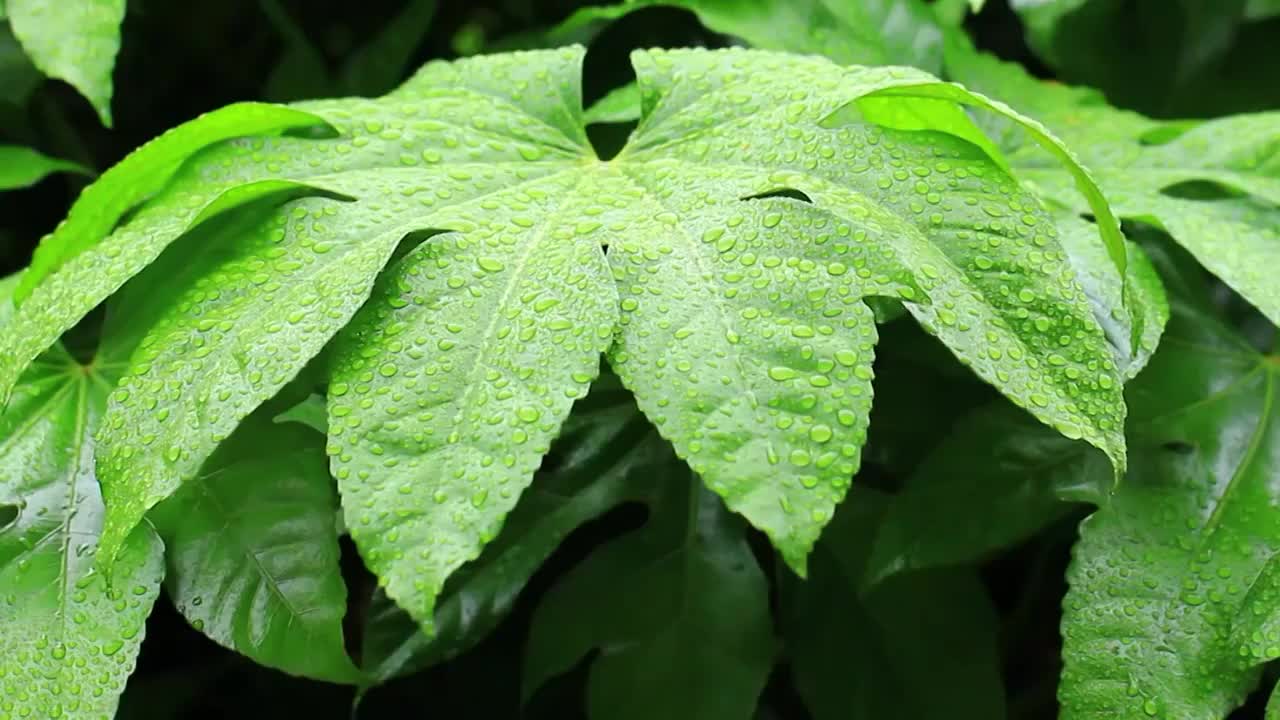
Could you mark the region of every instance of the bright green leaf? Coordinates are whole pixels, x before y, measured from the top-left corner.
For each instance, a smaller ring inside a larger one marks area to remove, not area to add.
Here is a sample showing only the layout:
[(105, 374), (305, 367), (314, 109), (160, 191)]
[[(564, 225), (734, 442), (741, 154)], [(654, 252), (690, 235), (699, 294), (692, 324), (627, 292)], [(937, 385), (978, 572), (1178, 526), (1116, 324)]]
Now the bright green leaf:
[(32, 149), (10, 145), (0, 145), (0, 190), (18, 189), (32, 186), (51, 174), (58, 172), (70, 172), (82, 174), (92, 174), (88, 170), (73, 162), (48, 157)]
[[(1103, 449), (1123, 467), (1121, 384), (1104, 337), (1059, 247), (1050, 216), (978, 147), (943, 133), (825, 120), (849, 103), (877, 92), (979, 104), (1016, 119), (1065, 157), (1059, 142), (997, 104), (909, 69), (840, 68), (822, 59), (743, 50), (636, 53), (643, 118), (626, 149), (610, 163), (597, 160), (586, 142), (579, 101), (581, 48), (430, 64), (387, 99), (311, 102), (280, 114), (330, 124), (336, 137), (257, 138), (209, 147), (122, 228), (88, 247), (38, 286), (0, 342), (4, 368), (13, 368), (149, 261), (195, 221), (211, 218), (187, 237), (200, 249), (185, 269), (160, 275), (174, 292), (144, 324), (145, 336), (111, 405), (98, 468), (111, 511), (103, 548), (115, 547), (153, 505), (195, 474), (215, 444), (294, 375), (349, 318), (401, 236), (421, 243), (384, 275), (375, 297), (340, 338), (330, 390), (330, 446), (354, 538), (395, 599), (425, 624), (444, 579), (494, 536), (604, 350), (648, 417), (728, 505), (765, 531), (797, 570), (856, 471), (869, 408), (874, 319), (863, 298), (878, 294), (908, 300), (908, 309), (977, 373), (1041, 420)], [(405, 486), (417, 512), (397, 512)]]
[(629, 83), (611, 91), (584, 112), (584, 121), (589, 124), (594, 123), (621, 123), (638, 121), (641, 116), (639, 87), (634, 83)]
[(111, 78), (120, 44), (120, 25), (125, 15), (125, 0), (7, 0), (7, 11), (13, 32), (36, 66), (46, 75), (66, 81), (78, 90), (93, 106), (102, 122), (109, 127), (112, 123), (111, 102), (113, 91)]
[(325, 397), (321, 395), (310, 395), (304, 400), (276, 416), (274, 421), (278, 423), (297, 423), (310, 428), (323, 435), (327, 435), (328, 420), (327, 415), (327, 403)]
[(333, 682), (354, 682), (361, 676), (344, 651), (342, 623), (346, 610), (346, 589), (339, 569), (339, 550), (334, 520), (337, 504), (320, 436), (298, 425), (274, 425), (265, 418), (251, 419), (208, 460), (198, 476), (149, 514), (166, 546), (167, 565), (166, 588), (176, 607), (194, 626), (219, 643), (262, 664), (302, 676)]
[(768, 608), (768, 586), (743, 535), (743, 526), (684, 469), (671, 464), (655, 479), (664, 489), (644, 527), (600, 548), (549, 591), (535, 613), (526, 647), (523, 680), (526, 699), (550, 678), (569, 670), (595, 648), (601, 652), (592, 663), (587, 692), (587, 714), (594, 720), (647, 720), (654, 718), (713, 720), (749, 720), (773, 663), (775, 648)]
[(380, 594), (367, 622), (362, 657), (374, 683), (419, 671), (463, 653), (485, 637), (509, 612), (531, 576), (575, 528), (624, 502), (646, 500), (654, 493), (654, 473), (670, 464), (671, 449), (657, 436), (614, 376), (607, 374), (598, 378), (587, 397), (578, 402), (549, 454), (554, 468), (541, 470), (505, 522), (502, 531), (474, 563), (468, 564), (448, 581), (435, 616), (435, 635), (424, 635), (416, 621)]
[[(183, 480), (194, 476), (221, 439), (229, 436), (241, 420), (291, 380), (352, 317), (370, 292), (373, 280), (409, 227), (367, 234), (367, 225), (326, 224), (326, 220), (343, 201), (314, 196), (290, 204), (298, 222), (286, 225), (284, 215), (258, 211), (277, 208), (280, 200), (270, 197), (202, 225), (147, 272), (160, 282), (141, 282), (141, 304), (159, 318), (128, 325), (147, 332), (111, 400), (104, 423), (108, 430), (99, 449), (100, 474), (108, 504), (119, 514), (144, 510), (173, 492)], [(260, 269), (270, 260), (278, 273), (269, 284)], [(219, 403), (219, 412), (211, 416), (207, 411), (210, 401)], [(164, 376), (149, 372), (154, 365), (168, 368)], [(165, 389), (180, 386), (188, 389), (180, 394), (167, 393)], [(119, 342), (116, 336), (108, 336), (107, 347)], [(205, 291), (216, 284), (217, 294)], [(153, 450), (141, 450), (157, 441)]]
[[(185, 228), (185, 223), (166, 218), (173, 227), (148, 227), (154, 232), (168, 230), (161, 243), (151, 242), (140, 258), (128, 258), (119, 241), (123, 231), (108, 235), (122, 216), (165, 187), (184, 161), (203, 148), (233, 138), (317, 125), (321, 120), (306, 112), (261, 104), (246, 103), (227, 106), (171, 130), (144, 145), (104, 173), (79, 196), (63, 222), (41, 242), (15, 296), (20, 305), (29, 300), (35, 307), (26, 314), (49, 313), (51, 317), (34, 317), (28, 322), (49, 325), (58, 335), (82, 315), (111, 294), (125, 280), (156, 257), (165, 244)], [(82, 283), (74, 291), (88, 296), (80, 302), (46, 296), (70, 292), (56, 280), (43, 281), (77, 257), (111, 278), (106, 286), (89, 293)], [(0, 399), (12, 381), (8, 374), (15, 371), (7, 364), (0, 364)], [(185, 208), (180, 220), (195, 219), (203, 207)], [(170, 211), (177, 203), (192, 197), (166, 197)], [(5, 356), (33, 351), (6, 347)], [(86, 250), (99, 249), (99, 253), (79, 258)], [(131, 246), (136, 237), (125, 239), (124, 245)], [(28, 298), (42, 285), (35, 298)], [(105, 248), (96, 248), (106, 238)]]
[(144, 634), (144, 622), (158, 594), (163, 571), (162, 545), (149, 528), (134, 534), (118, 555), (109, 589), (102, 574), (94, 569), (98, 533), (103, 521), (103, 507), (93, 469), (93, 434), (103, 410), (111, 380), (101, 372), (110, 368), (80, 366), (59, 347), (44, 355), (24, 375), (7, 410), (0, 417), (0, 508), (14, 508), (17, 516), (0, 530), (0, 641), (0, 711), (15, 717), (50, 718), (110, 718), (132, 669)]
[[(1069, 574), (1070, 590), (1064, 602), (1065, 667), (1059, 691), (1064, 717), (1168, 718), (1218, 720), (1239, 704), (1257, 681), (1261, 664), (1280, 655), (1274, 644), (1280, 583), (1276, 579), (1274, 558), (1280, 546), (1275, 479), (1280, 469), (1280, 361), (1259, 354), (1191, 293), (1181, 289), (1173, 299), (1173, 316), (1159, 352), (1129, 388), (1133, 458), (1130, 473), (1109, 504), (1084, 522)], [(1167, 261), (1160, 265), (1171, 287), (1187, 288), (1187, 276)]]
[[(383, 579), (388, 593), (424, 626), (431, 627), (435, 598), (447, 577), (491, 540), (531, 479), (577, 397), (584, 394), (610, 341), (617, 314), (617, 297), (597, 240), (586, 232), (574, 234), (567, 223), (586, 214), (592, 204), (578, 199), (577, 180), (552, 176), (530, 190), (529, 201), (507, 209), (537, 217), (490, 213), (479, 203), (440, 217), (441, 224), (466, 227), (470, 232), (443, 234), (424, 243), (390, 271), (367, 306), (338, 340), (329, 403), (331, 450), (349, 527), (371, 569)], [(421, 510), (406, 516), (396, 507), (403, 503)], [(401, 398), (417, 397), (408, 414)], [(401, 547), (423, 548), (407, 558)]]

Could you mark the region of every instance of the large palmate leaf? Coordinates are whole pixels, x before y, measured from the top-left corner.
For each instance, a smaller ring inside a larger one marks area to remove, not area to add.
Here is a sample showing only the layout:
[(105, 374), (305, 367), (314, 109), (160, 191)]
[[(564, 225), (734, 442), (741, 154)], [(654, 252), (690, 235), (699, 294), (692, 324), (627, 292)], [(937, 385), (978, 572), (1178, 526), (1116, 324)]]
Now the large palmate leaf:
[(295, 423), (275, 425), (265, 417), (254, 416), (218, 449), (201, 470), (200, 476), (152, 510), (151, 517), (165, 543), (168, 568), (165, 584), (170, 598), (191, 624), (216, 641), (272, 668), (332, 682), (354, 682), (361, 676), (344, 651), (342, 620), (346, 610), (346, 589), (340, 571), (335, 513), (337, 506), (320, 435)]
[[(9, 407), (0, 416), (0, 598), (0, 712), (11, 717), (54, 718), (111, 718), (133, 666), (144, 634), (144, 622), (158, 594), (163, 570), (161, 543), (148, 528), (134, 534), (119, 555), (110, 587), (94, 566), (98, 534), (103, 522), (103, 507), (94, 471), (92, 434), (101, 418), (114, 369), (108, 366), (82, 366), (59, 347), (48, 351), (24, 376)], [(13, 279), (0, 281), (0, 327), (5, 325)]]
[(435, 619), (435, 635), (424, 634), (415, 620), (380, 594), (365, 625), (362, 659), (371, 682), (382, 682), (451, 659), (476, 644), (506, 616), (532, 575), (571, 532), (588, 521), (627, 501), (649, 501), (661, 488), (654, 475), (671, 464), (671, 449), (637, 410), (632, 400), (613, 374), (604, 374), (594, 383), (588, 396), (577, 402), (542, 468), (505, 522), (502, 531), (477, 560), (456, 573), (446, 585)]
[[(948, 69), (963, 81), (984, 90), (1012, 98), (1015, 105), (1038, 118), (1072, 146), (1106, 192), (1118, 216), (1153, 224), (1167, 231), (1204, 265), (1263, 312), (1274, 323), (1280, 323), (1280, 284), (1275, 283), (1271, 269), (1280, 265), (1280, 160), (1274, 149), (1280, 140), (1280, 112), (1246, 114), (1197, 123), (1165, 123), (1106, 107), (1091, 92), (1034, 82), (1019, 66), (949, 47)], [(1006, 125), (1006, 132), (993, 128), (1014, 172), (1054, 202), (1078, 212), (1089, 212), (1075, 197), (1070, 177), (1056, 168), (1052, 159), (1025, 142), (1015, 127)], [(1195, 186), (1207, 184), (1220, 189), (1196, 192)]]
[[(586, 141), (579, 98), (581, 48), (430, 64), (386, 98), (310, 102), (287, 108), (235, 107), (193, 122), (139, 152), (89, 189), (128, 209), (121, 183), (151, 165), (167, 173), (196, 151), (152, 201), (106, 237), (112, 218), (67, 223), (42, 246), (44, 274), (0, 338), (0, 382), (186, 232), (162, 263), (164, 282), (136, 331), (145, 332), (105, 417), (98, 465), (109, 512), (102, 545), (109, 558), (150, 508), (195, 475), (216, 445), (336, 336), (328, 391), (330, 450), (350, 532), (391, 598), (425, 624), (445, 579), (497, 534), (576, 399), (596, 375), (602, 351), (659, 431), (733, 510), (764, 531), (797, 570), (856, 472), (867, 425), (876, 327), (866, 296), (896, 297), (976, 373), (1048, 424), (1099, 447), (1123, 467), (1121, 377), (1047, 211), (980, 148), (950, 133), (979, 139), (955, 103), (973, 104), (1015, 119), (1064, 162), (1088, 198), (1111, 261), (1125, 268), (1124, 241), (1099, 191), (1056, 139), (997, 103), (908, 69), (843, 68), (821, 59), (745, 50), (645, 52), (634, 55), (644, 118), (626, 148), (612, 161), (599, 161)], [(199, 146), (229, 134), (242, 113), (259, 133), (324, 122), (329, 128)], [(910, 128), (896, 131), (841, 110), (856, 100), (867, 115)], [(402, 257), (382, 271), (399, 244)]]
[(93, 105), (104, 125), (111, 126), (112, 73), (120, 43), (120, 25), (125, 13), (125, 0), (7, 0), (6, 10), (13, 32), (37, 68), (49, 76), (64, 80), (76, 88)]
[(534, 615), (525, 656), (524, 691), (528, 697), (548, 679), (569, 670), (596, 647), (602, 652), (592, 664), (587, 693), (587, 713), (593, 720), (654, 718), (729, 720), (749, 720), (773, 663), (775, 645), (769, 620), (767, 584), (744, 537), (742, 524), (726, 512), (719, 498), (708, 492), (679, 464), (670, 464), (655, 478), (664, 488), (645, 527), (600, 548), (549, 592)]
[(1069, 578), (1063, 622), (1065, 668), (1059, 691), (1065, 718), (1143, 718), (1152, 716), (1190, 720), (1223, 718), (1255, 686), (1262, 663), (1280, 656), (1277, 634), (1276, 556), (1280, 548), (1280, 517), (1275, 512), (1280, 456), (1280, 361), (1261, 355), (1219, 320), (1190, 287), (1192, 276), (1163, 262), (1173, 293), (1173, 314), (1162, 351), (1130, 387), (1131, 435), (1134, 451), (1130, 473), (1110, 502), (1083, 523)]

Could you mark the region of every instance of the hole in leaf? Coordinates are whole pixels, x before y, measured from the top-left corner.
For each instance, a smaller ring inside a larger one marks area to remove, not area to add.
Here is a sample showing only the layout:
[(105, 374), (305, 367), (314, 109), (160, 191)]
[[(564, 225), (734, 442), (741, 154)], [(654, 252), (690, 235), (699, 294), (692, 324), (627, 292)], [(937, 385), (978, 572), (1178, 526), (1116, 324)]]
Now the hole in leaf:
[(1139, 136), (1139, 143), (1145, 146), (1156, 146), (1168, 144), (1203, 122), (1198, 120), (1187, 120), (1168, 123), (1148, 131)]
[(1161, 446), (1165, 451), (1180, 455), (1188, 455), (1194, 453), (1196, 449), (1194, 445), (1188, 442), (1182, 441), (1167, 441)]
[(388, 267), (408, 255), (424, 243), (437, 236), (455, 231), (447, 229), (423, 229), (410, 232), (400, 240), (389, 262), (387, 263)]
[(1174, 184), (1161, 189), (1161, 194), (1180, 199), (1196, 201), (1213, 201), (1243, 197), (1245, 193), (1230, 187), (1211, 181), (1193, 180)]
[(15, 523), (20, 513), (20, 505), (0, 504), (0, 533), (6, 530)]
[(745, 197), (739, 199), (746, 201), (774, 198), (788, 198), (811, 204), (813, 203), (812, 199), (805, 193), (797, 189), (784, 187)]
[(638, 123), (633, 121), (620, 123), (593, 123), (587, 125), (586, 130), (588, 138), (598, 158), (604, 161), (612, 160), (624, 147)]
[(283, 132), (283, 136), (292, 138), (309, 139), (333, 139), (341, 136), (336, 128), (326, 123), (322, 123), (314, 125), (296, 128), (288, 129)]

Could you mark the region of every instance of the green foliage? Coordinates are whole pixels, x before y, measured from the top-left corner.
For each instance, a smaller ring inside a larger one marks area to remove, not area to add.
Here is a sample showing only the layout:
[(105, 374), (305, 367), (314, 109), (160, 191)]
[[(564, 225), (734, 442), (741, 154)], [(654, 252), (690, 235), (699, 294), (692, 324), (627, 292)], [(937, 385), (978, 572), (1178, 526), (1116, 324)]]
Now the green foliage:
[[(143, 623), (157, 597), (163, 572), (162, 545), (148, 528), (136, 533), (119, 554), (110, 585), (94, 565), (104, 511), (93, 469), (94, 433), (100, 423), (109, 390), (120, 367), (108, 359), (85, 367), (55, 346), (27, 370), (0, 422), (0, 505), (5, 521), (0, 530), (0, 681), (4, 713), (19, 717), (110, 718), (133, 666), (144, 635)], [(0, 281), (0, 301), (6, 305), (16, 277)], [(0, 313), (0, 328), (8, 321)]]
[(66, 172), (88, 174), (87, 170), (72, 162), (49, 157), (29, 148), (7, 145), (0, 145), (0, 190), (8, 190), (28, 187), (37, 183), (53, 173)]
[(1129, 476), (1109, 504), (1083, 524), (1073, 563), (1063, 623), (1065, 669), (1059, 694), (1066, 713), (1086, 716), (1104, 713), (1116, 717), (1220, 718), (1237, 705), (1257, 682), (1259, 665), (1280, 655), (1276, 645), (1276, 587), (1272, 560), (1280, 535), (1274, 510), (1280, 428), (1276, 397), (1280, 368), (1273, 357), (1262, 356), (1219, 319), (1197, 286), (1193, 267), (1177, 269), (1167, 262), (1165, 276), (1176, 290), (1173, 316), (1164, 343), (1177, 351), (1159, 355), (1128, 392), (1134, 453)]
[(586, 701), (590, 718), (749, 718), (773, 663), (775, 647), (769, 618), (767, 584), (743, 536), (741, 523), (677, 461), (658, 469), (656, 480), (663, 485), (651, 508), (650, 520), (643, 528), (597, 550), (549, 592), (533, 619), (525, 658), (524, 691), (528, 697), (549, 678), (569, 669), (596, 647), (602, 651), (592, 663)]
[(1113, 102), (1160, 117), (1206, 114), (1202, 108), (1211, 108), (1215, 113), (1251, 111), (1275, 107), (1280, 95), (1268, 66), (1274, 62), (1274, 37), (1279, 28), (1273, 0), (1009, 0), (1026, 24), (1027, 40), (1041, 58), (1057, 69), (1064, 80), (1101, 88)]
[[(1069, 144), (1099, 182), (1119, 217), (1153, 224), (1167, 231), (1203, 264), (1275, 322), (1280, 322), (1280, 290), (1267, 270), (1280, 262), (1280, 238), (1276, 231), (1280, 198), (1280, 167), (1273, 149), (1280, 140), (1280, 113), (1245, 114), (1204, 122), (1165, 123), (1101, 105), (1092, 95), (1032, 81), (1020, 68), (985, 57), (957, 55), (959, 59), (951, 67), (958, 76), (983, 90), (1022, 99), (1014, 104), (1038, 118)], [(1074, 212), (1090, 212), (1076, 197), (1069, 177), (1038, 149), (1024, 142), (1016, 127), (992, 128), (1015, 171), (1050, 201)]]
[[(1006, 712), (994, 638), (995, 614), (982, 586), (970, 569), (908, 573), (873, 587), (863, 582), (876, 531), (892, 522), (886, 516), (886, 499), (871, 491), (854, 494), (837, 515), (816, 550), (812, 578), (784, 586), (783, 625), (796, 686), (816, 720), (904, 715), (915, 718), (1003, 718)], [(946, 598), (945, 607), (938, 608), (937, 598)]]
[(109, 127), (112, 123), (111, 101), (113, 90), (111, 77), (120, 43), (120, 25), (125, 15), (125, 0), (7, 0), (5, 10), (14, 35), (37, 68), (46, 75), (65, 81), (77, 89), (92, 105), (103, 123)]
[(296, 674), (336, 682), (353, 682), (360, 674), (345, 654), (341, 622), (346, 610), (346, 589), (339, 571), (339, 547), (333, 530), (337, 503), (326, 468), (322, 437), (295, 423), (275, 425), (259, 416), (248, 420), (206, 463), (197, 477), (149, 514), (165, 544), (168, 567), (165, 588), (182, 615), (211, 638), (263, 664)]
[[(291, 0), (237, 0), (184, 7), (102, 0), (0, 0), (0, 191), (0, 259), (26, 266), (0, 284), (0, 719), (225, 716), (399, 717), (417, 714), (593, 718), (1221, 718), (1275, 716), (1280, 597), (1276, 576), (1280, 287), (1280, 111), (1265, 57), (1278, 16), (1274, 1), (630, 0), (617, 5), (403, 2), (314, 8)], [(69, 81), (110, 125), (117, 49), (119, 132), (105, 130), (77, 96), (41, 75)], [(1053, 81), (975, 48), (975, 42), (1053, 71)], [(110, 167), (89, 184), (41, 179)]]

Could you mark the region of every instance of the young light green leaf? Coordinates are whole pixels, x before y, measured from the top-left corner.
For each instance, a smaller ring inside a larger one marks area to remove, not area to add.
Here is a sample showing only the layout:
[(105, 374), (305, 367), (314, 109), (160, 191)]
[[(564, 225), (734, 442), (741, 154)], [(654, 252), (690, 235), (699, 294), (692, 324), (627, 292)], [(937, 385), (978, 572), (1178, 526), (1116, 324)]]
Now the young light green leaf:
[(73, 162), (49, 157), (29, 148), (10, 145), (0, 145), (0, 191), (29, 187), (37, 183), (49, 175), (58, 172), (67, 172), (83, 174), (92, 174), (89, 170)]
[(313, 115), (296, 110), (255, 103), (239, 103), (211, 112), (166, 132), (134, 151), (122, 161), (105, 172), (81, 194), (63, 222), (40, 243), (15, 298), (21, 305), (34, 288), (76, 256), (101, 242), (125, 214), (165, 187), (184, 161), (202, 149), (232, 138), (264, 134), (320, 124), (321, 120)]
[[(1275, 515), (1277, 462), (1280, 456), (1280, 361), (1259, 354), (1195, 297), (1183, 292), (1173, 298), (1173, 315), (1160, 352), (1130, 386), (1131, 434), (1135, 450), (1130, 473), (1109, 504), (1084, 522), (1069, 574), (1070, 589), (1064, 603), (1063, 626), (1065, 667), (1059, 691), (1064, 718), (1168, 718), (1218, 720), (1239, 704), (1256, 683), (1261, 664), (1280, 655), (1273, 638), (1278, 596), (1273, 559), (1280, 548), (1280, 522)], [(1160, 262), (1171, 288), (1187, 285), (1169, 262)]]
[(889, 499), (868, 559), (865, 582), (871, 585), (902, 571), (960, 565), (980, 561), (984, 555), (1022, 541), (1071, 510), (1070, 503), (1104, 504), (1114, 479), (1106, 457), (1087, 444), (1062, 437), (1011, 405), (1001, 402), (978, 409), (957, 423), (956, 430), (929, 454), (900, 491)]
[(0, 508), (14, 509), (13, 519), (0, 528), (0, 673), (0, 711), (15, 717), (50, 718), (111, 718), (132, 668), (144, 635), (144, 622), (158, 594), (163, 571), (162, 545), (148, 527), (134, 534), (118, 555), (110, 587), (94, 566), (98, 533), (103, 521), (103, 507), (94, 473), (92, 436), (103, 410), (111, 378), (100, 373), (109, 368), (80, 366), (59, 347), (48, 352), (25, 374), (8, 409), (0, 416)]
[(325, 396), (313, 394), (276, 416), (274, 420), (277, 423), (293, 423), (300, 424), (326, 436), (328, 431), (327, 402)]
[(112, 74), (120, 44), (120, 26), (125, 14), (125, 0), (8, 0), (6, 11), (14, 33), (36, 66), (46, 75), (66, 81), (78, 90), (93, 106), (104, 125), (111, 127)]
[[(1210, 121), (1181, 133), (1168, 142), (1153, 145), (1143, 140), (1162, 128), (1152, 121), (1141, 134), (1105, 135), (1106, 128), (1119, 129), (1126, 125), (1108, 122), (1109, 111), (1093, 110), (1089, 130), (1075, 130), (1086, 163), (1090, 164), (1120, 216), (1152, 223), (1166, 230), (1202, 263), (1263, 312), (1273, 322), (1280, 322), (1280, 290), (1266, 269), (1280, 263), (1280, 235), (1275, 224), (1280, 215), (1280, 166), (1268, 159), (1268, 148), (1280, 139), (1280, 113), (1239, 116)], [(1061, 172), (1041, 166), (1032, 158), (1016, 154), (1010, 157), (1021, 177), (1033, 182), (1040, 191), (1083, 212), (1079, 204), (1066, 198)], [(1194, 182), (1214, 183), (1252, 196), (1211, 199), (1190, 199), (1177, 195), (1177, 187)]]
[(166, 588), (173, 603), (192, 625), (220, 644), (241, 653), (259, 663), (297, 675), (332, 682), (356, 682), (361, 675), (344, 651), (342, 620), (346, 610), (346, 589), (339, 568), (339, 550), (334, 520), (337, 505), (320, 435), (295, 424), (277, 425), (264, 417), (252, 417), (206, 462), (199, 476), (149, 513), (166, 546), (167, 565)]
[[(208, 145), (236, 136), (316, 124), (315, 116), (297, 110), (260, 105), (233, 105), (176, 128), (139, 149), (100, 177), (82, 193), (60, 226), (42, 241), (14, 296), (20, 307), (8, 332), (0, 334), (0, 405), (5, 400), (22, 370), (42, 351), (151, 262), (194, 221), (201, 217), (201, 211), (222, 198), (227, 184), (215, 184), (201, 192), (177, 192), (164, 196), (115, 233), (110, 231), (128, 210), (161, 189), (186, 158)], [(259, 193), (232, 194), (229, 199), (245, 202), (276, 187), (262, 186)]]
[(611, 91), (586, 110), (584, 116), (584, 121), (589, 124), (596, 123), (621, 123), (638, 121), (641, 115), (639, 88), (635, 83), (628, 83)]
[(742, 524), (685, 469), (670, 465), (659, 478), (664, 490), (645, 527), (597, 550), (549, 592), (535, 612), (525, 653), (524, 692), (527, 699), (549, 679), (568, 670), (595, 648), (601, 652), (592, 664), (587, 693), (587, 714), (594, 720), (637, 720), (655, 718), (714, 720), (750, 720), (774, 660), (775, 647), (769, 615), (767, 584), (744, 537)]
[[(923, 720), (962, 718), (996, 720), (1005, 716), (1004, 695), (996, 646), (996, 618), (984, 588), (970, 570), (940, 570), (912, 573), (897, 577), (867, 593), (862, 581), (869, 549), (884, 510), (884, 497), (861, 488), (841, 509), (815, 550), (812, 574), (808, 580), (785, 582), (782, 589), (782, 623), (795, 686), (815, 720), (855, 717), (908, 717)], [(937, 603), (939, 596), (948, 599), (942, 606)]]
[(372, 684), (419, 671), (463, 653), (485, 637), (509, 612), (532, 575), (574, 529), (624, 502), (648, 500), (654, 493), (654, 475), (671, 464), (671, 449), (652, 429), (614, 375), (605, 373), (594, 383), (588, 396), (578, 401), (538, 475), (505, 522), (502, 531), (475, 562), (467, 565), (447, 582), (435, 619), (435, 635), (424, 634), (415, 620), (380, 593), (365, 625), (362, 657)]

